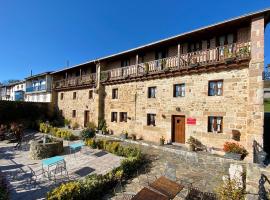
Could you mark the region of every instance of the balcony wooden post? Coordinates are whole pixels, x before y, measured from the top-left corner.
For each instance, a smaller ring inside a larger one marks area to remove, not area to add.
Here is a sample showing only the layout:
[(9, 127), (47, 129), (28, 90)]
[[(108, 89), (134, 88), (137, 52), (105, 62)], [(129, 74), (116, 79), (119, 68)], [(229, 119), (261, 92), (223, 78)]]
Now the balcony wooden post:
[(182, 45), (178, 44), (178, 49), (177, 53), (178, 59), (178, 68), (180, 68), (180, 56), (181, 46)]
[(136, 54), (136, 76), (138, 73), (138, 68), (139, 56), (140, 55)]

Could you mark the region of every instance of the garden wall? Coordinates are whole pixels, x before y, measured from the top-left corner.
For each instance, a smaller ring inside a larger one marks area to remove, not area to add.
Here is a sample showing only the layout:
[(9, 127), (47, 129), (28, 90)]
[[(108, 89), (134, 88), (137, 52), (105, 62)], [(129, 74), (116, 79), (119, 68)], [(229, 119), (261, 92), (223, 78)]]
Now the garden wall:
[(47, 120), (52, 121), (58, 118), (59, 115), (53, 104), (49, 103), (24, 102), (11, 101), (0, 101), (0, 124), (8, 124), (6, 123), (16, 122), (33, 123), (39, 120), (41, 121), (45, 121)]

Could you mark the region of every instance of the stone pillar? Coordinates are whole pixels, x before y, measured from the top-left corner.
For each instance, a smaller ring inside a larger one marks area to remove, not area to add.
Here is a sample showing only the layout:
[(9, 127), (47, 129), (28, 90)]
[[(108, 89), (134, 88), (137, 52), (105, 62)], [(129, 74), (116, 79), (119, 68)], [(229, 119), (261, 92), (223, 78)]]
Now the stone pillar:
[(104, 105), (105, 91), (104, 86), (101, 84), (100, 79), (100, 75), (103, 68), (104, 70), (104, 63), (97, 62), (96, 65), (96, 82), (95, 103), (96, 113), (95, 122), (98, 126), (98, 122), (99, 120), (104, 118)]
[(263, 130), (264, 116), (263, 93), (263, 79), (262, 75), (264, 67), (264, 16), (252, 19), (251, 26), (251, 58), (249, 66), (249, 81), (248, 79), (249, 85), (248, 103), (247, 114), (248, 118), (247, 125), (247, 149), (249, 152), (249, 161), (251, 161), (253, 157), (253, 140), (256, 140), (259, 144), (263, 144)]

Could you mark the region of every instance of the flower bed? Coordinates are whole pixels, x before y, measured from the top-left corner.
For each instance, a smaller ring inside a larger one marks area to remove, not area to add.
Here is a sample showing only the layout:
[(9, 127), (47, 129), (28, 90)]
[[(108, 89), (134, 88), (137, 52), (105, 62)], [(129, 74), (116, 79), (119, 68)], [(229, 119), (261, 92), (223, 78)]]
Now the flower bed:
[(50, 134), (56, 137), (65, 139), (66, 140), (74, 140), (78, 138), (70, 132), (71, 131), (66, 130), (51, 126), (51, 125), (44, 123), (40, 123), (40, 127), (39, 128), (40, 132)]
[(94, 199), (96, 200), (101, 199), (104, 194), (108, 191), (114, 187), (119, 180), (126, 180), (134, 175), (137, 170), (145, 163), (145, 160), (139, 149), (135, 147), (123, 146), (118, 142), (112, 141), (100, 140), (88, 139), (84, 142), (88, 146), (105, 150), (116, 155), (126, 157), (121, 163), (119, 167), (114, 169), (110, 172), (104, 175), (96, 175), (96, 174), (88, 176), (83, 180), (65, 183), (54, 189), (47, 194), (47, 199), (50, 200), (75, 199)]

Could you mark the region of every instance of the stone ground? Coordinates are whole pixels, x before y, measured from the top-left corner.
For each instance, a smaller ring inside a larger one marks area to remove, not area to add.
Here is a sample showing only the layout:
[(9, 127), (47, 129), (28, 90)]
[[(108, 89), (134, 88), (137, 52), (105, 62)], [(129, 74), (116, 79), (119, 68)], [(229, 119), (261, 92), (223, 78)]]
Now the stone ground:
[[(123, 190), (124, 192), (136, 194), (144, 187), (147, 186), (147, 179), (152, 182), (157, 178), (163, 175), (175, 181), (184, 185), (185, 187), (174, 199), (184, 200), (188, 193), (188, 187), (192, 186), (198, 189), (203, 192), (209, 192), (213, 193), (216, 187), (222, 183), (222, 178), (223, 174), (217, 172), (210, 167), (208, 171), (203, 169), (198, 166), (191, 165), (181, 160), (181, 158), (176, 154), (151, 147), (148, 147), (139, 145), (139, 148), (141, 148), (143, 153), (147, 155), (148, 158), (152, 160), (150, 166), (142, 173), (138, 176), (129, 181), (127, 184), (123, 185)], [(115, 200), (121, 198), (122, 194), (118, 192), (118, 194), (114, 196), (107, 197), (104, 199), (111, 199)], [(129, 144), (125, 143), (125, 145), (132, 145), (134, 144)]]
[[(82, 152), (77, 152), (75, 156), (64, 153), (64, 157), (67, 165), (67, 169), (69, 174), (69, 179), (64, 175), (62, 176), (60, 175), (56, 177), (56, 181), (52, 180), (47, 180), (49, 179), (40, 175), (41, 171), (41, 160), (33, 160), (29, 158), (28, 143), (25, 149), (21, 150), (14, 150), (15, 143), (7, 143), (7, 141), (2, 141), (0, 144), (0, 170), (7, 176), (10, 188), (11, 196), (12, 200), (26, 199), (24, 200), (39, 199), (43, 199), (48, 191), (63, 182), (70, 180), (80, 179), (90, 174), (95, 173), (100, 174), (104, 174), (112, 170), (112, 168), (119, 166), (122, 158), (109, 153), (103, 152), (99, 150), (93, 150), (85, 146)], [(30, 173), (30, 168), (37, 173), (37, 184), (29, 183), (26, 178), (28, 173)], [(43, 136), (38, 133), (34, 135), (37, 138)], [(18, 171), (18, 175), (14, 180), (13, 175)], [(68, 144), (65, 140), (64, 145), (66, 148)]]

